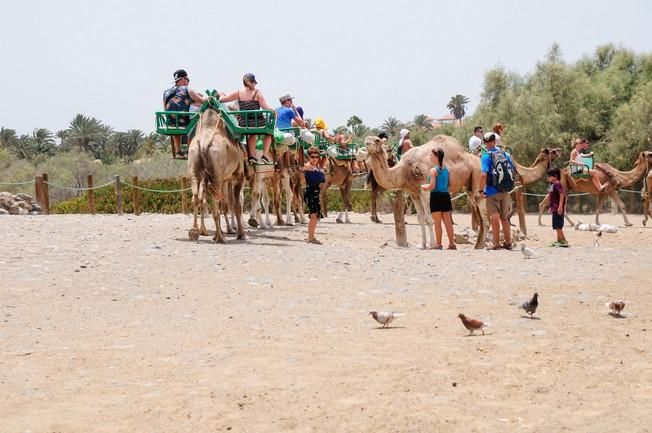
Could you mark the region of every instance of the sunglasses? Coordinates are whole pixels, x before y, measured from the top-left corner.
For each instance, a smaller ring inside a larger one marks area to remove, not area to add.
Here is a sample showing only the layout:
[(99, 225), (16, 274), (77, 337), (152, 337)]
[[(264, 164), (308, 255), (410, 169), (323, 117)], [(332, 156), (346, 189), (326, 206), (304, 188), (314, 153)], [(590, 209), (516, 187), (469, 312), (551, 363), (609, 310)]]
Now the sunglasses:
[(317, 155), (309, 155), (309, 158), (312, 159), (317, 159), (320, 157)]

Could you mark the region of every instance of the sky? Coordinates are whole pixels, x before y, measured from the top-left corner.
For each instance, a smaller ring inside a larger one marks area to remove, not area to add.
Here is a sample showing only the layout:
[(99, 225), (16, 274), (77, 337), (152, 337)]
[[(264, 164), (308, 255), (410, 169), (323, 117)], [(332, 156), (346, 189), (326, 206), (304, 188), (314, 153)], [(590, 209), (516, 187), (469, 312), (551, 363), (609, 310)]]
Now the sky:
[(278, 96), (290, 92), (309, 118), (323, 117), (330, 128), (345, 124), (350, 115), (358, 115), (367, 126), (375, 127), (391, 116), (407, 122), (419, 113), (437, 117), (447, 114), (446, 104), (455, 93), (470, 97), (469, 114), (480, 100), (485, 71), (497, 67), (523, 74), (531, 72), (555, 42), (559, 43), (564, 59), (570, 63), (593, 53), (597, 46), (610, 42), (642, 54), (652, 52), (652, 4), (649, 0), (591, 1), (547, 0), (477, 0), (329, 1), (191, 0), (181, 1), (155, 0), (25, 0), (18, 2), (0, 0), (4, 17), (0, 26), (0, 69), (4, 75), (3, 95), (5, 102), (0, 110), (0, 125), (25, 134), (40, 126), (55, 131), (66, 128), (77, 113), (94, 116), (117, 130), (140, 129), (150, 133), (154, 128), (154, 112), (161, 109), (162, 92), (172, 85), (172, 73), (181, 67), (189, 73), (192, 88), (229, 92), (241, 87), (243, 73), (254, 72), (260, 90), (272, 106), (278, 106)]

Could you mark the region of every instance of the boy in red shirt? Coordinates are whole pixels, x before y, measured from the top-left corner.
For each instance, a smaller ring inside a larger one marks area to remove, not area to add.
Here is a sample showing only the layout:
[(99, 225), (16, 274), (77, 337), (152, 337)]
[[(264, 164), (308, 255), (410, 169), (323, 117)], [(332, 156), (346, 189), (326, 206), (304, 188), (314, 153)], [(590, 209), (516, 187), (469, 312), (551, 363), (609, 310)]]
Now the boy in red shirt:
[(551, 246), (558, 247), (568, 247), (569, 245), (563, 233), (564, 219), (564, 215), (566, 200), (563, 188), (560, 181), (560, 170), (555, 168), (556, 169), (549, 169), (547, 173), (550, 184), (548, 191), (548, 196), (550, 204), (550, 211), (552, 215), (552, 226), (556, 233), (556, 241), (551, 244)]

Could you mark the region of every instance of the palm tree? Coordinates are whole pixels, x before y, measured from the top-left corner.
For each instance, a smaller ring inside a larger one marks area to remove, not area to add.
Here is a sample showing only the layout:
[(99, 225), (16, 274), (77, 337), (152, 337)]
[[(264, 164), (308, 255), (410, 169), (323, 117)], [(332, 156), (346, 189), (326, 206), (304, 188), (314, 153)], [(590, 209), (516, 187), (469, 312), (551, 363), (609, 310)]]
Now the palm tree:
[(379, 129), (386, 133), (390, 136), (397, 136), (402, 125), (402, 124), (397, 118), (390, 116), (382, 124)]
[(12, 148), (13, 144), (18, 138), (15, 130), (6, 128), (1, 126), (0, 131), (0, 148)]
[(38, 128), (33, 131), (31, 138), (33, 153), (37, 155), (53, 156), (56, 152), (56, 145), (55, 141), (54, 136), (48, 129), (42, 128)]
[(465, 108), (466, 110), (466, 105), (470, 102), (469, 98), (465, 96), (460, 94), (456, 94), (455, 96), (451, 97), (451, 99), (447, 105), (447, 107), (450, 111), (450, 112), (455, 118), (459, 124), (466, 113)]
[(419, 114), (414, 117), (413, 121), (413, 125), (423, 130), (429, 130), (433, 128), (432, 124), (429, 117), (427, 115), (423, 114)]
[(98, 120), (93, 117), (87, 117), (81, 114), (77, 114), (70, 124), (68, 129), (65, 132), (66, 141), (82, 150), (90, 153), (97, 158), (101, 158), (108, 135), (110, 134), (111, 128), (104, 125)]

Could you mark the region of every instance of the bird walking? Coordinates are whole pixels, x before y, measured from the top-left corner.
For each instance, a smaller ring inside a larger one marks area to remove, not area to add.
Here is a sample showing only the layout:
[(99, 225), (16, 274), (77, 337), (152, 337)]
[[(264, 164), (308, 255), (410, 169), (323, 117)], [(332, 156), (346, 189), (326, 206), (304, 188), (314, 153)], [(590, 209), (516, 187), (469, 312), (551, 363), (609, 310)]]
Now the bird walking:
[(603, 232), (602, 231), (598, 231), (597, 233), (596, 231), (596, 239), (594, 241), (594, 247), (598, 248), (599, 246), (599, 241), (601, 237)]
[(535, 251), (524, 244), (523, 245), (522, 243), (520, 248), (524, 258), (528, 259), (535, 255), (536, 255)]
[(538, 293), (535, 292), (532, 298), (529, 300), (523, 303), (519, 308), (524, 309), (530, 316), (530, 318), (533, 318), (533, 315), (536, 311), (538, 307)]
[(458, 316), (461, 320), (465, 328), (470, 331), (469, 335), (473, 335), (474, 331), (480, 330), (482, 333), (482, 335), (485, 335), (484, 329), (491, 325), (476, 319), (467, 318), (464, 314), (460, 313)]
[(374, 311), (370, 311), (369, 313), (373, 318), (375, 320), (379, 323), (383, 325), (382, 328), (387, 328), (390, 323), (397, 317), (403, 316), (403, 314), (394, 312)]
[(622, 311), (623, 311), (625, 307), (625, 303), (623, 300), (621, 300), (616, 301), (604, 304), (609, 308), (610, 311), (609, 314), (616, 317), (621, 317), (622, 315)]

